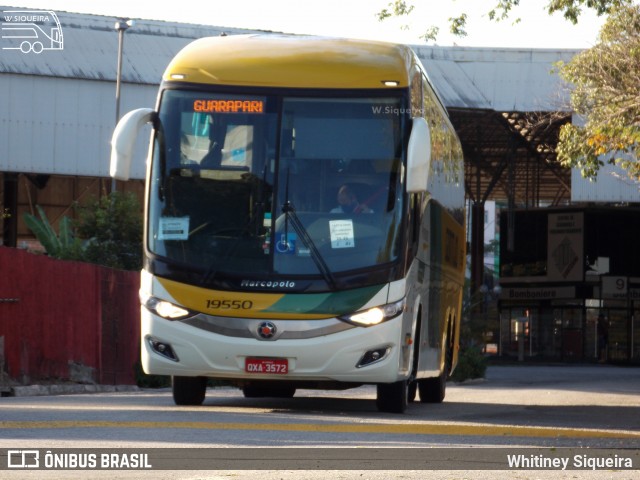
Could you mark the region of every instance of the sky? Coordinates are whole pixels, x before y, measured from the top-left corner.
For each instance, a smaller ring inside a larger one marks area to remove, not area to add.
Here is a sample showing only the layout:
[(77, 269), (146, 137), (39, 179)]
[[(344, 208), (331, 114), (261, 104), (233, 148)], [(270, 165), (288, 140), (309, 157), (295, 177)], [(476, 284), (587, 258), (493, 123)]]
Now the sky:
[[(183, 0), (176, 2), (134, 0), (4, 0), (5, 6), (35, 9), (95, 14), (136, 19), (151, 19), (229, 27), (359, 38), (413, 44), (425, 44), (420, 37), (430, 25), (437, 25), (441, 32), (436, 44), (444, 46), (452, 45), (482, 47), (545, 48), (589, 48), (595, 44), (598, 32), (604, 20), (586, 11), (576, 27), (559, 14), (547, 15), (545, 7), (549, 0), (523, 0), (510, 19), (497, 23), (488, 20), (487, 13), (499, 0), (406, 0), (416, 6), (410, 17), (379, 22), (375, 16), (392, 0)], [(448, 18), (463, 12), (468, 14), (468, 36), (461, 38), (448, 34)], [(522, 19), (514, 24), (516, 18)]]

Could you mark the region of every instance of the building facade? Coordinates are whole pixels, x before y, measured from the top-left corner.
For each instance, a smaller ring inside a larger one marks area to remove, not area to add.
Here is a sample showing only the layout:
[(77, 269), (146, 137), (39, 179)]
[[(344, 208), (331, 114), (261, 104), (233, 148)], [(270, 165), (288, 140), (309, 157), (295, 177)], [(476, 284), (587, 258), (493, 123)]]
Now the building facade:
[(505, 211), (500, 215), (500, 313), (499, 354), (506, 357), (566, 361), (584, 361), (640, 364), (640, 253), (636, 240), (640, 231), (640, 208), (625, 206), (582, 207)]

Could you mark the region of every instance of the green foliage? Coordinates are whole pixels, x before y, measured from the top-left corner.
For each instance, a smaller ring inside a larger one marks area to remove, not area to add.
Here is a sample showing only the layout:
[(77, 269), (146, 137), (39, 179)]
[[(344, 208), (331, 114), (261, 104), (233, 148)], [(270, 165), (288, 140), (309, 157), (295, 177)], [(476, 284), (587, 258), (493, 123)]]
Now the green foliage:
[(448, 19), (450, 23), (450, 32), (455, 35), (460, 36), (467, 36), (466, 27), (467, 19), (467, 15), (463, 13), (457, 17), (451, 17)]
[(40, 217), (39, 218), (29, 213), (25, 213), (24, 220), (28, 228), (31, 230), (50, 256), (56, 256), (59, 249), (59, 240), (56, 233), (50, 224), (43, 210), (40, 206), (35, 206)]
[(410, 14), (413, 10), (414, 6), (410, 5), (404, 0), (395, 0), (388, 4), (390, 10), (386, 8), (379, 12), (377, 15), (378, 20), (381, 21), (391, 17), (406, 16)]
[(450, 379), (456, 382), (460, 382), (465, 380), (479, 378), (484, 378), (487, 366), (487, 359), (482, 353), (480, 346), (484, 343), (484, 333), (494, 325), (487, 325), (487, 319), (485, 315), (475, 313), (482, 305), (486, 308), (485, 295), (480, 292), (471, 293), (470, 283), (470, 279), (466, 278), (465, 282), (463, 300), (460, 339), (460, 350), (458, 358), (458, 362)]
[(565, 18), (574, 24), (577, 24), (583, 7), (594, 10), (598, 16), (607, 15), (614, 9), (630, 3), (625, 0), (551, 0), (547, 6), (548, 13), (552, 14), (556, 12), (561, 12)]
[(505, 20), (510, 16), (511, 10), (515, 7), (519, 5), (520, 1), (518, 0), (499, 0), (497, 5), (487, 13), (490, 20), (498, 21)]
[(26, 224), (43, 246), (47, 254), (53, 258), (82, 261), (125, 270), (139, 270), (142, 265), (142, 221), (141, 210), (134, 195), (115, 192), (110, 195), (79, 209), (79, 218), (75, 223), (65, 216), (60, 222), (58, 234), (53, 228), (41, 207), (37, 206), (39, 218), (30, 214), (25, 214), (24, 219)]
[[(633, 0), (550, 0), (546, 7), (548, 14), (561, 13), (569, 21), (576, 24), (585, 8), (596, 12), (598, 16), (610, 14), (613, 10), (623, 6), (633, 4)], [(392, 17), (410, 16), (415, 6), (404, 0), (394, 0), (387, 4), (389, 8), (385, 8), (376, 15), (380, 22)], [(520, 5), (520, 0), (496, 0), (497, 4), (487, 12), (487, 17), (493, 21), (502, 21), (512, 17), (514, 8)], [(468, 35), (466, 30), (468, 18), (467, 13), (462, 13), (458, 16), (449, 18), (449, 31), (455, 35), (462, 37)], [(439, 32), (439, 28), (435, 26), (429, 26), (422, 38), (428, 41), (435, 41)], [(514, 23), (520, 22), (520, 18), (515, 18)]]
[(458, 363), (451, 377), (452, 381), (459, 382), (470, 379), (485, 378), (488, 361), (479, 348), (474, 346), (471, 346), (461, 349), (459, 356)]
[(39, 218), (27, 212), (24, 216), (24, 220), (27, 226), (34, 234), (38, 240), (43, 246), (48, 255), (55, 258), (69, 260), (82, 260), (82, 246), (80, 240), (74, 236), (71, 223), (68, 217), (63, 217), (59, 226), (59, 234), (56, 233), (47, 218), (43, 210), (40, 206), (36, 206)]
[(430, 26), (426, 31), (420, 38), (421, 38), (426, 41), (436, 41), (439, 33), (439, 27), (435, 26)]
[(142, 265), (142, 219), (139, 204), (133, 194), (114, 192), (108, 196), (95, 201), (88, 206), (80, 209), (77, 230), (79, 236), (85, 240), (84, 251), (84, 259), (88, 262), (125, 270), (139, 270)]
[(565, 125), (561, 130), (557, 152), (558, 160), (565, 166), (579, 168), (585, 177), (593, 178), (605, 162), (618, 165), (627, 170), (632, 177), (640, 178), (640, 167), (637, 160), (637, 147), (640, 142), (640, 103), (638, 99), (640, 80), (640, 5), (624, 5), (610, 11), (610, 16), (602, 28), (596, 45), (575, 56), (570, 62), (557, 64), (560, 76), (572, 85), (571, 108), (585, 120), (583, 126)]

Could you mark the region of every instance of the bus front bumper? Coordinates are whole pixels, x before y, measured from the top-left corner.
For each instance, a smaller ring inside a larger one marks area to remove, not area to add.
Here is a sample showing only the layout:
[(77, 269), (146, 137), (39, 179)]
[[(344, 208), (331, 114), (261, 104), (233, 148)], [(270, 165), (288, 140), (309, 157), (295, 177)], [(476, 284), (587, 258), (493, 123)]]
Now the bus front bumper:
[[(335, 328), (318, 329), (313, 321), (304, 321), (306, 325), (322, 333), (308, 338), (297, 338), (257, 339), (255, 334), (240, 336), (223, 329), (214, 331), (181, 321), (170, 321), (159, 317), (142, 307), (141, 354), (143, 369), (150, 374), (181, 376), (200, 376), (223, 379), (246, 381), (276, 380), (294, 382), (390, 383), (407, 377), (408, 372), (399, 371), (402, 355), (407, 355), (408, 346), (400, 345), (402, 315), (372, 327), (347, 326)], [(300, 320), (272, 320), (272, 324), (281, 331), (300, 329)], [(248, 328), (253, 328), (260, 320), (244, 322)], [(324, 322), (339, 326), (340, 320), (328, 319)]]

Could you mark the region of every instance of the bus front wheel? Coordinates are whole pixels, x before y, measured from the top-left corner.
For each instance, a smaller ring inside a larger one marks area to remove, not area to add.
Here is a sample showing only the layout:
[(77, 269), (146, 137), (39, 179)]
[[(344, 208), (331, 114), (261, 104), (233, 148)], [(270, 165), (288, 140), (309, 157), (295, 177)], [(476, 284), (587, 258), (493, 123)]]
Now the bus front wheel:
[(172, 386), (173, 398), (176, 405), (201, 405), (205, 398), (207, 383), (207, 377), (192, 377), (172, 376)]
[(376, 404), (379, 411), (391, 413), (404, 413), (407, 407), (408, 401), (408, 385), (406, 380), (400, 381), (388, 384), (377, 384), (377, 395)]

